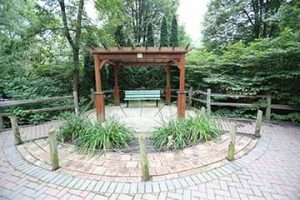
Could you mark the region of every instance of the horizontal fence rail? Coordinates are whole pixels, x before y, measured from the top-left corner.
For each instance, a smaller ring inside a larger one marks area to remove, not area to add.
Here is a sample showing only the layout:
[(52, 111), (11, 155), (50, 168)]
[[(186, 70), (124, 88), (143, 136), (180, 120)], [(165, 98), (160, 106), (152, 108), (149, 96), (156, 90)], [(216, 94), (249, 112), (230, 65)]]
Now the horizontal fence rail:
[[(300, 108), (293, 107), (289, 105), (273, 104), (272, 103), (272, 99), (276, 99), (276, 97), (271, 95), (272, 94), (262, 95), (241, 95), (229, 94), (211, 93), (211, 89), (207, 89), (207, 91), (196, 90), (192, 91), (190, 88), (189, 96), (190, 96), (190, 101), (200, 102), (201, 103), (206, 104), (207, 110), (210, 110), (212, 105), (213, 106), (236, 107), (253, 108), (265, 108), (266, 110), (266, 119), (269, 120), (271, 119), (271, 110), (274, 109), (279, 110), (300, 111)], [(262, 99), (266, 100), (266, 104), (262, 105), (258, 104), (245, 103), (229, 102), (223, 102), (213, 101), (212, 98), (215, 97), (219, 97), (235, 99)], [(207, 97), (204, 99), (196, 98), (192, 96), (199, 95), (203, 95)]]
[[(16, 100), (0, 101), (0, 108), (14, 107), (19, 106), (30, 105), (34, 104), (52, 102), (61, 100), (72, 99), (73, 99), (73, 96), (61, 96), (57, 97), (49, 97), (34, 99), (20, 100)], [(74, 105), (65, 105), (53, 107), (44, 108), (32, 109), (21, 110), (20, 112), (23, 114), (33, 114), (45, 112), (59, 111), (63, 111), (73, 109), (75, 108), (74, 103), (72, 100), (73, 104)], [(12, 113), (1, 113), (0, 111), (0, 132), (4, 127), (4, 123), (3, 118), (6, 117), (10, 117), (16, 114)]]
[(31, 104), (40, 103), (49, 102), (58, 100), (71, 99), (74, 97), (72, 96), (62, 96), (60, 97), (56, 97), (42, 98), (36, 99), (20, 100), (4, 101), (0, 101), (0, 107), (19, 106), (22, 105), (27, 105)]

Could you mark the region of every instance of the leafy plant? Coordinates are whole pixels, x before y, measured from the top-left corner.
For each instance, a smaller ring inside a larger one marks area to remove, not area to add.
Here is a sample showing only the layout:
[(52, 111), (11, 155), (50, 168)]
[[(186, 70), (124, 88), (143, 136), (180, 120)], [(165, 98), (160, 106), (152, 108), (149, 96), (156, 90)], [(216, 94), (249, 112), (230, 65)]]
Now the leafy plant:
[(204, 114), (202, 114), (194, 118), (178, 119), (172, 120), (167, 124), (166, 124), (161, 127), (157, 128), (151, 138), (154, 140), (154, 146), (159, 149), (172, 149), (174, 150), (181, 149), (201, 141), (206, 141), (218, 137), (221, 132), (218, 123), (213, 119)]
[(126, 127), (125, 125), (114, 119), (110, 119), (104, 122), (98, 121), (94, 123), (90, 122), (88, 119), (81, 117), (70, 117), (66, 122), (66, 123), (61, 126), (58, 133), (58, 139), (61, 141), (74, 143), (78, 147), (82, 148), (84, 150), (90, 150), (103, 149), (105, 152), (110, 149), (121, 149), (127, 147), (128, 142), (133, 139), (132, 130)]

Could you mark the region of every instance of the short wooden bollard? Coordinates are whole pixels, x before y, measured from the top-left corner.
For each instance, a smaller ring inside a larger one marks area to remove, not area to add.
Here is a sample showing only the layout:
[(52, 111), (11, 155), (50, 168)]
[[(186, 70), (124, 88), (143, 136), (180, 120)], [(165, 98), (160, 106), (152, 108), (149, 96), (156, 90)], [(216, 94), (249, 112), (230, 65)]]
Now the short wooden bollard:
[(211, 89), (207, 89), (207, 96), (206, 105), (207, 115), (210, 116), (211, 114)]
[(192, 107), (192, 96), (193, 90), (192, 86), (189, 90), (188, 99), (188, 109), (190, 110)]
[(258, 110), (256, 122), (255, 129), (255, 137), (261, 137), (261, 133), (260, 135), (261, 130), (262, 120), (263, 112), (260, 110)]
[(50, 153), (51, 160), (52, 170), (57, 170), (59, 167), (59, 161), (57, 147), (56, 134), (54, 129), (50, 129), (49, 134)]
[(199, 112), (203, 115), (206, 114), (206, 110), (205, 107), (201, 107), (201, 111)]
[(3, 117), (0, 113), (0, 133), (4, 128), (4, 124)]
[(271, 108), (272, 98), (271, 94), (268, 94), (267, 97), (267, 103), (266, 114), (266, 118), (267, 120), (271, 120)]
[(140, 152), (140, 161), (142, 173), (142, 181), (149, 181), (150, 179), (149, 165), (149, 161), (147, 155), (146, 145), (144, 136), (140, 136), (139, 138)]
[(14, 115), (10, 115), (9, 117), (10, 119), (13, 133), (15, 144), (16, 145), (22, 144), (22, 142), (19, 129), (17, 121), (17, 117)]
[(230, 162), (231, 161), (234, 159), (235, 147), (236, 131), (236, 126), (235, 124), (231, 124), (230, 127), (230, 142), (228, 148), (228, 154), (227, 158)]

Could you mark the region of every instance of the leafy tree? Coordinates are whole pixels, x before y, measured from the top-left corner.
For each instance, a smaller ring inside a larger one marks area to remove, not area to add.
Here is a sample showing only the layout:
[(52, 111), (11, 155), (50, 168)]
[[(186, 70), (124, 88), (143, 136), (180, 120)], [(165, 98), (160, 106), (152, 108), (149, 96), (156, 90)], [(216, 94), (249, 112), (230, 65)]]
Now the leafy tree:
[(154, 45), (154, 36), (153, 32), (152, 25), (151, 23), (148, 24), (147, 33), (147, 39), (146, 46), (153, 47)]
[(280, 7), (286, 0), (269, 0), (265, 1), (259, 0), (239, 0), (241, 1), (233, 0), (212, 0), (209, 5), (208, 12), (206, 13), (204, 22), (205, 28), (203, 32), (205, 45), (210, 49), (217, 49), (231, 42), (236, 41), (251, 42), (258, 38), (274, 37), (279, 34), (279, 29), (277, 20), (273, 17), (278, 13)]
[(166, 17), (164, 16), (162, 20), (161, 26), (160, 37), (160, 45), (164, 47), (170, 46), (169, 45), (169, 37), (168, 26)]
[(178, 35), (178, 28), (176, 16), (174, 14), (172, 21), (171, 29), (170, 44), (169, 42), (170, 46), (179, 46)]
[(73, 93), (74, 98), (75, 110), (76, 114), (79, 114), (79, 98), (78, 94), (79, 88), (79, 80), (80, 64), (79, 55), (81, 39), (82, 25), (82, 20), (84, 5), (84, 0), (79, 0), (78, 6), (77, 17), (75, 21), (75, 34), (74, 38), (71, 37), (69, 23), (67, 16), (66, 8), (64, 0), (58, 0), (60, 6), (61, 12), (61, 16), (63, 24), (64, 30), (64, 35), (69, 43), (72, 49), (73, 57), (73, 62), (74, 66), (73, 71)]
[[(132, 42), (136, 45), (146, 45), (147, 29), (148, 24), (151, 22), (154, 36), (158, 35), (160, 30), (160, 23), (163, 16), (165, 15), (170, 18), (176, 11), (178, 6), (178, 0), (109, 0), (111, 1), (103, 0), (97, 0), (96, 5), (101, 19), (106, 22), (103, 28), (109, 32), (115, 29), (114, 27), (120, 24), (124, 24), (124, 31), (126, 38), (130, 38)], [(155, 41), (157, 39), (154, 37)]]
[(121, 46), (126, 46), (126, 42), (125, 37), (123, 30), (123, 26), (121, 25), (119, 25), (116, 30), (115, 33), (115, 39), (117, 44)]

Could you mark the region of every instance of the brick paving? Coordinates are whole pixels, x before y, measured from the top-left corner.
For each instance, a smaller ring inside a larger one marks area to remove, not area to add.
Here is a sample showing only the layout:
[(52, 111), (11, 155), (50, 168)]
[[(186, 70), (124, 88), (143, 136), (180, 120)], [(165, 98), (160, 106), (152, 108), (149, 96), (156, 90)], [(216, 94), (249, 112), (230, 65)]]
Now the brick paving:
[[(80, 177), (74, 177), (62, 172), (52, 172), (29, 163), (24, 159), (13, 144), (10, 131), (0, 133), (0, 199), (123, 199), (202, 199), (300, 199), (300, 127), (294, 126), (283, 126), (268, 124), (263, 125), (262, 137), (259, 140), (255, 148), (246, 155), (222, 166), (203, 172), (194, 172), (185, 176), (164, 180), (160, 180), (143, 183), (144, 182), (129, 182), (101, 180), (97, 180)], [(248, 131), (253, 130), (253, 123), (245, 122), (245, 126), (242, 126), (243, 122), (239, 122), (240, 126)]]
[[(139, 153), (135, 151), (130, 153), (116, 152), (108, 152), (105, 154), (98, 154), (86, 156), (84, 153), (79, 153), (73, 145), (64, 144), (59, 146), (60, 170), (73, 176), (82, 176), (97, 180), (104, 180), (128, 182), (135, 182), (141, 180), (141, 169), (139, 159)], [(200, 143), (194, 146), (179, 151), (157, 152), (149, 152), (148, 155), (151, 168), (150, 173), (152, 180), (165, 180), (193, 173), (206, 171), (223, 165), (229, 162), (226, 158), (229, 139), (229, 134), (225, 133), (217, 140), (204, 143)], [(46, 138), (25, 143), (17, 147), (19, 151), (26, 160), (31, 163), (49, 170), (51, 169), (50, 161), (49, 144), (48, 139)], [(236, 139), (236, 159), (246, 154), (256, 145), (257, 139), (242, 135), (238, 135)]]

